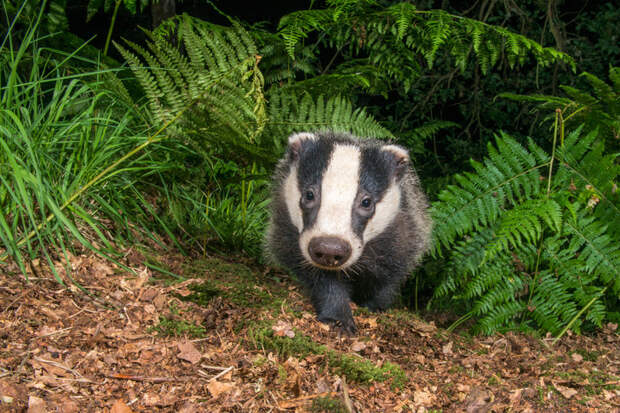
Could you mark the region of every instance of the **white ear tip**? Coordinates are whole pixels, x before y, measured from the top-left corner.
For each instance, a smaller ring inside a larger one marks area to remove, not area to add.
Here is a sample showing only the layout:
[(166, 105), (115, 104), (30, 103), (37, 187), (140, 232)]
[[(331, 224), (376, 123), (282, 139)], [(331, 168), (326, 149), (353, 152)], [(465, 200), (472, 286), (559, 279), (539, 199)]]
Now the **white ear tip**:
[(308, 132), (299, 132), (301, 133), (296, 133), (289, 136), (288, 140), (288, 144), (290, 145), (294, 145), (294, 144), (303, 140), (316, 140), (317, 136), (312, 133)]
[(382, 147), (382, 150), (385, 150), (391, 152), (399, 158), (400, 160), (407, 161), (409, 160), (409, 155), (408, 151), (404, 148), (400, 146), (396, 145), (386, 145)]

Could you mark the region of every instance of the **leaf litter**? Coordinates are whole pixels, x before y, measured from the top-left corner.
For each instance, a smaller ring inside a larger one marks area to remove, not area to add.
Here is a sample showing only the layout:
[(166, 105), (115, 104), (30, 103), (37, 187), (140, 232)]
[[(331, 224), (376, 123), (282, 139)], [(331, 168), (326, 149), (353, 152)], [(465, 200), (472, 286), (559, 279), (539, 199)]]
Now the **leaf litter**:
[[(308, 411), (381, 412), (535, 412), (539, 411), (620, 412), (620, 342), (617, 325), (608, 324), (592, 335), (567, 335), (552, 347), (551, 337), (539, 338), (513, 332), (480, 338), (450, 333), (403, 310), (394, 310), (378, 315), (355, 309), (358, 336), (342, 336), (317, 320), (307, 299), (286, 275), (239, 257), (230, 258), (207, 257), (188, 263), (186, 258), (173, 255), (161, 257), (186, 280), (174, 283), (142, 265), (142, 254), (127, 254), (125, 265), (134, 268), (134, 274), (94, 255), (69, 256), (70, 275), (64, 262), (53, 263), (65, 286), (58, 283), (49, 267), (38, 261), (31, 263), (28, 284), (11, 264), (0, 267), (0, 412), (185, 412), (303, 412)], [(88, 294), (75, 287), (70, 277), (80, 284)]]

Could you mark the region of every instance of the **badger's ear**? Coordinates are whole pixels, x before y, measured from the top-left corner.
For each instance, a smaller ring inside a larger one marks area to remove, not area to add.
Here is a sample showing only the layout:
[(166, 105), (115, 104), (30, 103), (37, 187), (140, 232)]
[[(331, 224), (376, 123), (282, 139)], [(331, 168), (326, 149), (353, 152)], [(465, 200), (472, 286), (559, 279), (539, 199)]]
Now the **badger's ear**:
[(296, 133), (288, 137), (288, 147), (287, 152), (289, 159), (294, 161), (299, 159), (299, 157), (303, 142), (309, 140), (313, 141), (318, 138), (313, 133), (305, 132)]
[(404, 148), (400, 146), (391, 144), (387, 145), (381, 147), (381, 150), (390, 155), (394, 169), (394, 175), (397, 180), (399, 180), (404, 176), (408, 169), (410, 164), (410, 159), (408, 151)]

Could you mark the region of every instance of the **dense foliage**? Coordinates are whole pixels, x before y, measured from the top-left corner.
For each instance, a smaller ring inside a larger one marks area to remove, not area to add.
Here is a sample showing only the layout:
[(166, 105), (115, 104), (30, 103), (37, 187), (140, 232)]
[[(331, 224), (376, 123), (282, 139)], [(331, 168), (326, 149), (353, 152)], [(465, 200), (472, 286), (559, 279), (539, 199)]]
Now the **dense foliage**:
[[(429, 306), (452, 306), (465, 314), (456, 324), (471, 319), (476, 330), (486, 333), (513, 328), (539, 329), (557, 334), (620, 319), (620, 217), (617, 188), (620, 85), (617, 47), (591, 35), (592, 29), (581, 16), (574, 47), (567, 44), (554, 2), (542, 15), (535, 2), (525, 2), (522, 9), (508, 2), (502, 11), (484, 2), (464, 12), (448, 5), (435, 9), (430, 2), (328, 0), (317, 7), (284, 14), (275, 30), (241, 21), (215, 8), (220, 19), (206, 20), (187, 14), (174, 15), (153, 30), (132, 31), (114, 26), (121, 14), (143, 16), (155, 3), (128, 0), (79, 2), (86, 22), (103, 15), (111, 17), (101, 30), (106, 42), (89, 44), (70, 32), (72, 13), (66, 1), (2, 0), (5, 24), (0, 45), (0, 215), (1, 263), (13, 259), (25, 275), (31, 260), (44, 258), (54, 270), (59, 257), (85, 247), (113, 259), (125, 245), (169, 240), (180, 249), (242, 250), (258, 257), (266, 215), (268, 177), (291, 131), (329, 129), (394, 140), (410, 149), (433, 200), (435, 252), (415, 279), (417, 289), (405, 289), (406, 301), (429, 300)], [(546, 16), (550, 33), (517, 30), (511, 12), (522, 22)], [(595, 41), (608, 65), (584, 63), (582, 45)], [(619, 13), (604, 6), (592, 7), (602, 32)], [(554, 47), (544, 47), (546, 35), (555, 40)]]

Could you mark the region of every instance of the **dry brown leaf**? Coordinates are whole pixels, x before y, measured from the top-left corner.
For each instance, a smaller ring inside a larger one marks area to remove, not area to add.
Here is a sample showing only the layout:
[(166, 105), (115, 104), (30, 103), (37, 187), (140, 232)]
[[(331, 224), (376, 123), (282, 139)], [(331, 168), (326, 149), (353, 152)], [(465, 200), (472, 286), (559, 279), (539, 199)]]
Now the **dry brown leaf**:
[(366, 348), (366, 344), (363, 342), (358, 341), (354, 341), (351, 346), (351, 350), (355, 352), (358, 352)]
[(273, 332), (274, 330), (274, 335), (281, 337), (282, 337), (286, 336), (290, 338), (294, 338), (295, 337), (295, 333), (292, 329), (291, 325), (285, 321), (284, 320), (280, 320), (273, 326), (272, 327)]
[(430, 337), (437, 329), (437, 327), (433, 324), (435, 323), (428, 323), (414, 319), (412, 322), (414, 330), (418, 334), (423, 337)]
[(161, 401), (161, 397), (154, 393), (150, 393), (148, 392), (143, 395), (142, 400), (143, 404), (147, 406), (155, 406), (160, 405)]
[(125, 404), (122, 400), (118, 399), (119, 400), (116, 400), (110, 411), (110, 413), (133, 413), (133, 412), (130, 407)]
[(577, 353), (572, 353), (571, 356), (572, 360), (578, 363), (582, 362), (584, 357)]
[(80, 409), (76, 402), (72, 400), (65, 396), (65, 400), (64, 400), (58, 404), (57, 408), (56, 413), (76, 413), (80, 412)]
[(368, 327), (373, 329), (377, 327), (377, 317), (360, 317), (358, 318), (360, 322), (360, 323), (369, 325), (368, 326)]
[(202, 355), (190, 341), (186, 341), (186, 342), (178, 344), (178, 348), (180, 352), (178, 355), (178, 358), (185, 360), (193, 364), (197, 363), (202, 359)]
[(465, 409), (467, 413), (475, 413), (483, 411), (491, 403), (492, 403), (494, 398), (492, 393), (481, 388), (475, 386), (472, 390), (465, 401)]
[(471, 388), (469, 385), (460, 383), (457, 383), (456, 387), (458, 391), (468, 393), (470, 392)]
[(436, 396), (427, 389), (422, 390), (418, 390), (414, 392), (413, 396), (413, 400), (416, 405), (420, 405), (424, 406), (429, 407), (435, 402)]
[(559, 385), (560, 384), (553, 383), (554, 388), (564, 397), (567, 399), (569, 399), (574, 396), (578, 394), (578, 391), (572, 388), (567, 387)]
[(190, 402), (186, 402), (180, 409), (178, 412), (179, 413), (193, 413), (198, 411), (198, 409), (196, 405)]
[(220, 382), (216, 380), (212, 380), (207, 384), (207, 388), (209, 392), (213, 397), (217, 398), (220, 394), (230, 392), (234, 387), (234, 383), (230, 383)]
[(30, 396), (28, 400), (28, 408), (27, 413), (46, 413), (47, 411), (47, 407), (46, 402), (42, 399), (35, 396)]

